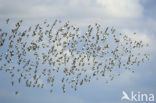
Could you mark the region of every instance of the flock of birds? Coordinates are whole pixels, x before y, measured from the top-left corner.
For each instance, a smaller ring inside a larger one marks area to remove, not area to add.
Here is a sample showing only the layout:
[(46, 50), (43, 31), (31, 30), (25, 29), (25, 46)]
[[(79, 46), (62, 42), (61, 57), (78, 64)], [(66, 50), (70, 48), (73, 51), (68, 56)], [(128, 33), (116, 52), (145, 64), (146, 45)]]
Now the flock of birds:
[[(115, 76), (119, 76), (122, 71), (126, 69), (134, 72), (134, 68), (139, 65), (146, 60), (149, 60), (149, 54), (143, 52), (142, 50), (148, 46), (148, 44), (144, 44), (143, 41), (138, 41), (131, 38), (127, 35), (114, 33), (116, 29), (107, 27), (104, 30), (97, 22), (93, 25), (88, 25), (87, 32), (82, 33), (78, 27), (71, 25), (68, 21), (64, 23), (62, 21), (56, 20), (51, 24), (46, 20), (41, 23), (34, 26), (30, 26), (27, 28), (23, 26), (22, 27), (23, 21), (19, 20), (16, 24), (12, 26), (10, 30), (6, 30), (1, 28), (0, 31), (0, 70), (9, 73), (11, 80), (11, 85), (14, 86), (19, 83), (27, 87), (47, 88), (48, 87), (51, 93), (53, 92), (54, 84), (61, 84), (62, 91), (65, 93), (66, 91), (66, 87), (70, 87), (77, 91), (78, 87), (86, 83), (91, 82), (92, 78), (98, 79), (102, 77), (107, 77), (106, 83), (114, 79)], [(9, 29), (11, 20), (7, 19), (5, 22)], [(14, 92), (17, 96), (18, 91)], [(134, 36), (136, 35), (134, 32)]]

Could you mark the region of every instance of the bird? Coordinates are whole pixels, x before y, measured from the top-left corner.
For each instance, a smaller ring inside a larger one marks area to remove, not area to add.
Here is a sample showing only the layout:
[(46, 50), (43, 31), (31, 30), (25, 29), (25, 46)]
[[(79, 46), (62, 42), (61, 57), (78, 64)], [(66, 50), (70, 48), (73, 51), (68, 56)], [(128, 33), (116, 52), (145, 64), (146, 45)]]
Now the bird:
[(17, 92), (16, 90), (15, 95), (18, 95), (18, 91)]
[(7, 25), (10, 19), (8, 18), (6, 21)]

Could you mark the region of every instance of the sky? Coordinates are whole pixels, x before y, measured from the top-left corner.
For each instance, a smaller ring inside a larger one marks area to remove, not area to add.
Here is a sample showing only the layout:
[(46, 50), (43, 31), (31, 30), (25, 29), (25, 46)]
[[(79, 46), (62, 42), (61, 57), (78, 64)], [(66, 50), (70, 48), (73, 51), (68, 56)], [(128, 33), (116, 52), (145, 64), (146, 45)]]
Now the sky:
[[(14, 21), (21, 19), (23, 19), (25, 24), (29, 25), (42, 22), (44, 19), (48, 19), (50, 21), (54, 21), (55, 19), (59, 19), (63, 21), (67, 21), (69, 20), (71, 24), (78, 26), (83, 31), (87, 30), (87, 26), (90, 24), (98, 23), (102, 25), (102, 27), (113, 27), (119, 32), (130, 35), (136, 31), (137, 37), (134, 39), (138, 39), (150, 44), (150, 50), (148, 50), (151, 56), (150, 61), (146, 62), (135, 68), (135, 74), (128, 71), (124, 71), (121, 76), (116, 78), (112, 81), (107, 84), (102, 79), (98, 80), (94, 80), (90, 83), (86, 84), (78, 89), (78, 91), (67, 91), (67, 93), (63, 93), (56, 90), (54, 94), (50, 94), (47, 89), (37, 89), (21, 87), (22, 86), (16, 87), (23, 91), (16, 97), (10, 84), (10, 79), (8, 74), (0, 71), (0, 103), (122, 103), (121, 99), (122, 95), (122, 91), (126, 91), (128, 94), (132, 91), (144, 93), (151, 93), (156, 96), (156, 49), (155, 42), (156, 36), (156, 5), (156, 0), (43, 0), (0, 0), (0, 23), (0, 27), (3, 27), (2, 23), (5, 19), (10, 18)], [(156, 103), (155, 101), (151, 103)]]

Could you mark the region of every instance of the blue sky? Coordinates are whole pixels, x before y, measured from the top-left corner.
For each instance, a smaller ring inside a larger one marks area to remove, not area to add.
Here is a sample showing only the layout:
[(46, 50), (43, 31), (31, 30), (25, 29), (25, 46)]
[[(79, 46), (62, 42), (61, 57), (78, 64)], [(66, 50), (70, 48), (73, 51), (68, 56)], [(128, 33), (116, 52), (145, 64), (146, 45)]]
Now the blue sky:
[[(76, 92), (71, 90), (67, 91), (64, 95), (57, 87), (55, 93), (51, 95), (47, 89), (34, 89), (26, 88), (21, 86), (12, 88), (10, 84), (10, 78), (8, 74), (0, 71), (0, 103), (121, 103), (121, 98), (123, 90), (129, 93), (132, 91), (139, 91), (145, 93), (152, 93), (156, 95), (156, 67), (156, 45), (155, 47), (156, 41), (155, 42), (156, 36), (156, 12), (156, 1), (154, 0), (56, 0), (21, 0), (0, 0), (0, 28), (4, 27), (2, 22), (9, 17), (13, 20), (23, 19), (25, 24), (31, 25), (32, 24), (39, 23), (46, 19), (54, 21), (55, 18), (65, 21), (69, 20), (71, 24), (78, 26), (83, 31), (87, 30), (87, 26), (96, 22), (100, 24), (104, 27), (110, 26), (108, 27), (114, 26), (118, 32), (124, 33), (130, 36), (133, 32), (137, 32), (137, 39), (142, 40), (145, 42), (150, 44), (150, 50), (147, 51), (152, 55), (150, 61), (143, 64), (135, 68), (135, 73), (133, 74), (125, 70), (121, 75), (121, 76), (116, 78), (112, 81), (106, 84), (103, 79), (97, 80), (99, 81), (94, 80), (90, 83), (86, 84), (79, 88)], [(14, 89), (19, 88), (21, 92), (20, 95), (16, 96), (14, 94)]]

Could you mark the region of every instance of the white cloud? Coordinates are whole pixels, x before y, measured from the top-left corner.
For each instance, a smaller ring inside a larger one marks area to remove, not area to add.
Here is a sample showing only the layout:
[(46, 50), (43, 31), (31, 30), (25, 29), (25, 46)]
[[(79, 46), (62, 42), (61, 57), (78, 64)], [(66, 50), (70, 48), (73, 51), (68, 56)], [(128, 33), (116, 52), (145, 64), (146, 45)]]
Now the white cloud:
[(92, 0), (70, 0), (69, 3), (69, 5), (73, 7), (75, 6), (86, 5), (84, 6), (90, 5), (91, 1)]
[(139, 2), (139, 0), (95, 0), (97, 1), (89, 0), (68, 0), (70, 1), (63, 0), (61, 1), (59, 0), (54, 3), (54, 1), (51, 1), (47, 0), (42, 3), (40, 0), (31, 1), (31, 0), (24, 1), (22, 2), (18, 0), (15, 0), (13, 5), (11, 4), (9, 0), (1, 0), (0, 11), (0, 16), (3, 17), (27, 17), (39, 17), (66, 16), (68, 17), (69, 16), (73, 18), (80, 17), (92, 18), (94, 17), (98, 18), (103, 17), (108, 17), (127, 18), (136, 18), (141, 16), (143, 8)]
[(142, 16), (142, 13), (143, 9), (140, 3), (139, 4), (139, 0), (97, 0), (97, 3), (103, 6), (103, 9), (108, 15), (117, 17), (122, 18), (124, 17), (129, 18), (137, 18)]

